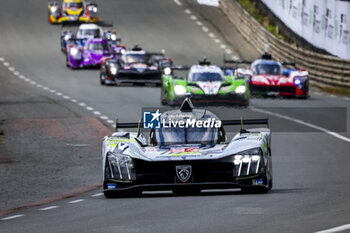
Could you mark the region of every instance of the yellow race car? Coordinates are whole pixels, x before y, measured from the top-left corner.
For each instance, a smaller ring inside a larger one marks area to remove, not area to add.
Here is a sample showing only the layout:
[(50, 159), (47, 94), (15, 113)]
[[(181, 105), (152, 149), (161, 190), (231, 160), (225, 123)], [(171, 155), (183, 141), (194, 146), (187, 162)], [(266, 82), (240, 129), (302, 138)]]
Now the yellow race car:
[(50, 2), (48, 5), (48, 16), (49, 22), (55, 24), (62, 23), (66, 23), (87, 22), (94, 23), (98, 22), (98, 9), (96, 4), (92, 3), (87, 3), (83, 0), (63, 0), (62, 7), (56, 2)]

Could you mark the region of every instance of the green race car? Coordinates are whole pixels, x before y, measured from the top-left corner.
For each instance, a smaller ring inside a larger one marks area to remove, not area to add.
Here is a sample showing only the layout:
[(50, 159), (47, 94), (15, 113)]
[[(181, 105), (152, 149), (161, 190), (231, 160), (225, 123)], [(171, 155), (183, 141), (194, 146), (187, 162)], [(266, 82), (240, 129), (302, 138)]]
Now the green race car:
[(202, 104), (210, 104), (214, 105), (221, 104), (226, 105), (247, 106), (249, 103), (250, 95), (249, 80), (249, 76), (242, 74), (231, 68), (225, 68), (223, 69), (215, 65), (211, 65), (209, 61), (203, 60), (205, 61), (200, 61), (198, 65), (194, 65), (189, 68), (181, 67), (173, 67), (165, 69), (162, 78), (161, 103), (164, 105), (180, 105), (182, 102), (186, 93), (192, 93), (192, 98), (191, 99), (193, 103)]

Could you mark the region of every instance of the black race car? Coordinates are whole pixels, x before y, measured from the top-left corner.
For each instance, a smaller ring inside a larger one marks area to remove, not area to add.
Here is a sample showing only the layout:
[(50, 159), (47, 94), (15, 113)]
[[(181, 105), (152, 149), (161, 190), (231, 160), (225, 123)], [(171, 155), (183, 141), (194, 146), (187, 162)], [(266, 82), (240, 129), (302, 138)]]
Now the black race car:
[(161, 85), (161, 76), (165, 68), (172, 66), (172, 60), (165, 57), (164, 53), (154, 53), (148, 52), (137, 46), (132, 49), (121, 54), (116, 58), (106, 58), (101, 61), (100, 77), (100, 81), (101, 85), (108, 84), (113, 84), (117, 85), (123, 83), (137, 83), (141, 84), (150, 83)]

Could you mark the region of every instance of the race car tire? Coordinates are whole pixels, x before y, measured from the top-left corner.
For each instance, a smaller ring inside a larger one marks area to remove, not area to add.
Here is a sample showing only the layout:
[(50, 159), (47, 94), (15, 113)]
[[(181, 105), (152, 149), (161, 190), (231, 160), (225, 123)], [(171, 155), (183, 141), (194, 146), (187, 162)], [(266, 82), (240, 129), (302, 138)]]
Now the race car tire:
[(160, 94), (161, 92), (160, 96), (161, 95), (160, 97), (161, 101), (161, 105), (164, 105), (162, 106), (167, 105), (167, 100), (164, 96), (164, 90), (162, 86), (161, 90)]
[(105, 82), (103, 78), (104, 76), (101, 72), (100, 74), (100, 84), (103, 85), (105, 84)]

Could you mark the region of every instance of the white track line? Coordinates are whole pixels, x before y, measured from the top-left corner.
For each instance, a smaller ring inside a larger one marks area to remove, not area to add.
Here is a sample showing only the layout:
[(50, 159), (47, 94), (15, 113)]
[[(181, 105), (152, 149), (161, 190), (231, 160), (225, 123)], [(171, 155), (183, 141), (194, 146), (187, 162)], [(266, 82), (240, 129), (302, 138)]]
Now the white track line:
[(7, 67), (11, 65), (7, 62), (4, 62), (3, 65)]
[(191, 11), (188, 9), (187, 9), (183, 11), (187, 14), (191, 14)]
[(111, 124), (114, 124), (114, 122), (115, 121), (111, 120), (106, 121)]
[(67, 203), (72, 204), (78, 203), (84, 201), (84, 199), (79, 199), (75, 200), (74, 200)]
[(98, 197), (103, 195), (103, 193), (98, 193), (91, 195), (91, 197)]
[(189, 17), (193, 20), (197, 20), (197, 17), (193, 15), (192, 15)]
[(17, 218), (25, 216), (22, 214), (19, 215), (15, 215), (3, 218), (0, 220), (11, 220)]
[(196, 21), (196, 24), (200, 26), (204, 25), (199, 21)]
[(96, 115), (100, 115), (102, 114), (98, 111), (97, 111), (92, 112)]
[(337, 133), (316, 125), (311, 124), (298, 119), (287, 116), (280, 114), (272, 112), (266, 110), (260, 109), (254, 107), (250, 107), (251, 110), (253, 111), (262, 113), (270, 115), (283, 119), (291, 121), (299, 124), (304, 125), (309, 127), (323, 132), (327, 134), (337, 138), (344, 141), (349, 142), (350, 142), (350, 138), (348, 138)]
[(178, 0), (174, 0), (174, 1), (177, 5), (182, 6), (182, 3)]
[(47, 207), (39, 209), (39, 210), (44, 211), (58, 208), (58, 206), (50, 206), (48, 207)]
[(332, 233), (344, 231), (350, 229), (350, 224), (347, 224), (343, 225), (336, 227), (325, 230), (314, 232), (317, 233)]

